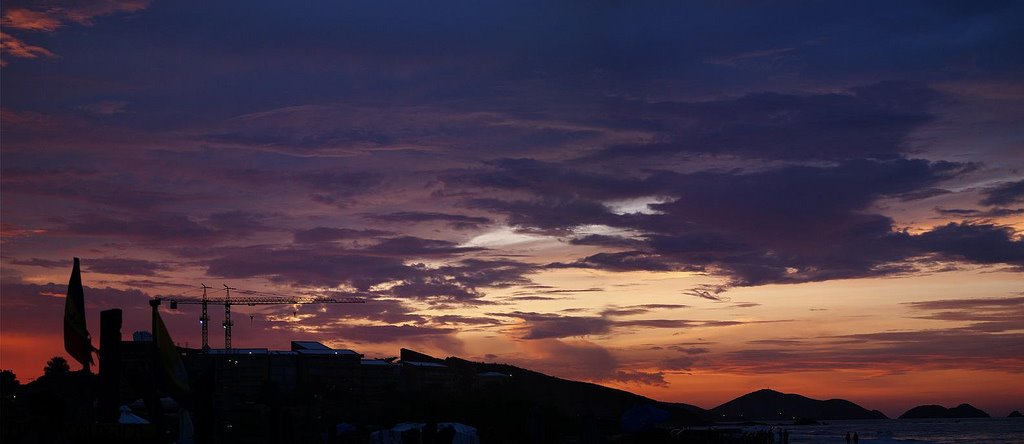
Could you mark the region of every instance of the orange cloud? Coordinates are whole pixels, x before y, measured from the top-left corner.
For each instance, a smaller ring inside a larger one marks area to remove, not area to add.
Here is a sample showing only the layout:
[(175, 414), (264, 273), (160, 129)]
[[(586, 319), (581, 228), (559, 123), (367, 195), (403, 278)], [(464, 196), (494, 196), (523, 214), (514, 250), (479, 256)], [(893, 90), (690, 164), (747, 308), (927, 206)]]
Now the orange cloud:
[(0, 20), (0, 24), (6, 27), (25, 30), (51, 32), (56, 30), (62, 24), (59, 18), (50, 13), (20, 8), (16, 8), (7, 11)]
[[(0, 54), (9, 54), (15, 57), (24, 58), (38, 58), (39, 56), (52, 57), (56, 55), (44, 48), (26, 43), (6, 33), (0, 32)], [(6, 66), (7, 62), (0, 60), (0, 66)]]
[[(94, 18), (119, 13), (128, 13), (140, 11), (148, 7), (149, 0), (97, 0), (99, 1), (59, 2), (48, 6), (43, 10), (35, 10), (23, 8), (13, 8), (6, 11), (0, 19), (0, 25), (10, 29), (40, 32), (53, 32), (70, 22), (91, 27)], [(6, 33), (0, 33), (2, 40), (0, 44), (0, 53), (22, 58), (55, 57), (52, 52), (44, 48), (27, 43)], [(6, 66), (7, 62), (0, 59), (0, 66)]]

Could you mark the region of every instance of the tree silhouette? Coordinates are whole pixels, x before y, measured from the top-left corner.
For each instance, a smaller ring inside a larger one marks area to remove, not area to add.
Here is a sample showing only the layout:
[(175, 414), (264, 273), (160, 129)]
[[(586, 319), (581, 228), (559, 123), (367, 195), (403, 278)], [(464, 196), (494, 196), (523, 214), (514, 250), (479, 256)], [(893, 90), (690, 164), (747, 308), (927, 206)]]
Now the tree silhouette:
[(66, 359), (60, 356), (56, 356), (48, 360), (44, 369), (44, 376), (58, 375), (67, 373), (70, 371), (70, 367)]
[(0, 371), (0, 396), (4, 397), (8, 397), (12, 395), (20, 385), (16, 375), (12, 370), (4, 370)]

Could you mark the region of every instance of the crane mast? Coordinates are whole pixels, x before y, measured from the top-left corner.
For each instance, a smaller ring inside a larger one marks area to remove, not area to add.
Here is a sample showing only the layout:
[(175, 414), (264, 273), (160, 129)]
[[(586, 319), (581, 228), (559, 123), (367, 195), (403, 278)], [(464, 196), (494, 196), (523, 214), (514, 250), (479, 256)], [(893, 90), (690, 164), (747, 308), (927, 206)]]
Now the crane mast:
[(202, 333), (202, 349), (204, 353), (209, 351), (209, 325), (208, 304), (224, 305), (224, 318), (223, 325), (225, 336), (225, 350), (229, 352), (232, 348), (232, 330), (233, 322), (231, 316), (231, 306), (241, 304), (250, 306), (263, 305), (296, 305), (365, 303), (365, 299), (357, 298), (333, 298), (312, 296), (306, 297), (281, 297), (253, 296), (231, 297), (231, 291), (239, 289), (224, 285), (225, 294), (224, 298), (210, 298), (207, 291), (211, 288), (202, 283), (203, 294), (201, 299), (182, 297), (175, 297), (155, 298), (154, 303), (159, 306), (161, 300), (169, 302), (171, 309), (177, 309), (179, 304), (188, 305), (201, 305), (200, 321)]
[(225, 290), (225, 295), (224, 306), (225, 314), (223, 324), (225, 334), (224, 338), (225, 342), (225, 350), (229, 352), (232, 347), (231, 340), (232, 342), (231, 334), (233, 323), (231, 317), (231, 313), (230, 306), (231, 308), (230, 293), (233, 288), (225, 284), (224, 286)]
[(202, 306), (200, 319), (202, 336), (202, 349), (205, 354), (209, 349), (209, 325), (207, 289), (211, 288), (202, 283), (203, 293), (201, 306)]

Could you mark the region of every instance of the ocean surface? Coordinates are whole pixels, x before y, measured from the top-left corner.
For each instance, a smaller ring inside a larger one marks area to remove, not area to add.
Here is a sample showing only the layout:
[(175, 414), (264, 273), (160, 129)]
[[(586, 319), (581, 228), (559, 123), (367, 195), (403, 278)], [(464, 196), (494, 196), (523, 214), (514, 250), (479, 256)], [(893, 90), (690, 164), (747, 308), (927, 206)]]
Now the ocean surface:
[(846, 432), (858, 432), (862, 444), (876, 443), (913, 443), (917, 444), (976, 443), (1024, 444), (1024, 418), (979, 418), (975, 419), (941, 419), (829, 421), (821, 425), (796, 426), (780, 424), (775, 429), (784, 428), (790, 431), (790, 444), (817, 443), (831, 443), (846, 444), (845, 438)]

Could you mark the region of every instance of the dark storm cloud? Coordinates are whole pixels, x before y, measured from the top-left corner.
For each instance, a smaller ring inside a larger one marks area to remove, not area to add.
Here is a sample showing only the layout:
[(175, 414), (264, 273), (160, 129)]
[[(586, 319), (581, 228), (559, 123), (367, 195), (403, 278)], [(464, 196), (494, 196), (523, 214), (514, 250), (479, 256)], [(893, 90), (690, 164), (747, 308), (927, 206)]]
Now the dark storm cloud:
[(1024, 180), (1013, 182), (1007, 182), (987, 189), (982, 192), (986, 197), (979, 202), (984, 205), (1007, 205), (1017, 203), (1024, 203)]

